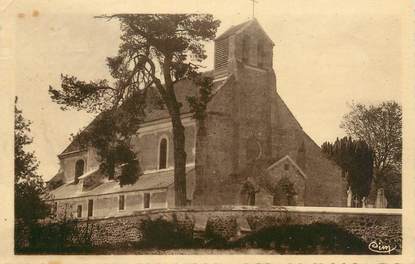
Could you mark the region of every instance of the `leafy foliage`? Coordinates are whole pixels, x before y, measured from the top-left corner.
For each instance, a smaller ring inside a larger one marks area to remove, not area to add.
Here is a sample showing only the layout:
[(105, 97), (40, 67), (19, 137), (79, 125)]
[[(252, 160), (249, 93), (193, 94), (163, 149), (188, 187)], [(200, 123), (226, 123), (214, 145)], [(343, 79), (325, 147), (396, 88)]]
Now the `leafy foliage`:
[(228, 246), (227, 243), (231, 238), (235, 237), (238, 231), (238, 225), (235, 217), (231, 217), (227, 218), (225, 217), (215, 216), (209, 218), (206, 224), (205, 237), (207, 246), (214, 247), (218, 247), (220, 248)]
[(198, 120), (204, 120), (206, 116), (206, 112), (207, 106), (212, 97), (212, 90), (213, 86), (212, 79), (208, 77), (203, 77), (199, 74), (195, 77), (193, 77), (194, 82), (199, 89), (199, 96), (187, 96), (186, 98), (191, 110), (193, 113), (193, 118), (197, 119)]
[[(200, 14), (178, 14), (170, 15), (148, 14), (117, 14), (100, 16), (108, 20), (116, 19), (120, 21), (121, 31), (121, 42), (117, 56), (107, 57), (107, 65), (114, 81), (112, 85), (108, 80), (101, 80), (88, 82), (80, 81), (75, 76), (61, 75), (62, 83), (60, 88), (49, 87), (49, 92), (53, 101), (61, 105), (64, 110), (71, 108), (90, 112), (103, 113), (103, 117), (97, 121), (96, 127), (106, 127), (102, 134), (100, 129), (90, 129), (91, 138), (97, 138), (92, 144), (98, 151), (104, 161), (112, 159), (106, 155), (111, 155), (111, 147), (117, 145), (119, 141), (125, 141), (126, 146), (145, 116), (145, 109), (151, 107), (148, 102), (154, 102), (156, 107), (165, 107), (171, 118), (173, 129), (176, 204), (180, 206), (186, 204), (185, 189), (185, 174), (186, 154), (184, 148), (184, 129), (180, 116), (180, 110), (183, 102), (178, 102), (175, 93), (174, 84), (181, 80), (192, 79), (201, 87), (200, 98), (192, 98), (188, 99), (196, 118), (202, 117), (210, 96), (211, 81), (203, 79), (198, 73), (200, 62), (206, 58), (204, 42), (214, 39), (219, 22), (210, 15)], [(134, 165), (128, 171), (133, 172)], [(111, 163), (106, 166), (112, 167)]]
[(194, 223), (189, 221), (188, 225), (186, 227), (186, 223), (180, 223), (175, 215), (173, 215), (173, 220), (169, 221), (161, 218), (153, 219), (150, 218), (142, 220), (140, 224), (140, 228), (143, 234), (143, 239), (140, 243), (140, 247), (149, 248), (160, 248), (164, 249), (171, 248), (182, 248), (191, 247), (196, 243), (193, 240), (193, 227)]
[(110, 111), (106, 111), (101, 113), (99, 117), (95, 119), (91, 125), (79, 134), (75, 136), (73, 140), (78, 140), (81, 146), (86, 147), (89, 145), (93, 146), (96, 150), (101, 162), (100, 168), (110, 179), (114, 178), (116, 172), (116, 168), (122, 166), (121, 173), (118, 178), (121, 186), (127, 184), (133, 184), (141, 173), (140, 165), (130, 143), (132, 134), (128, 131), (136, 130), (137, 122), (133, 121), (137, 117), (126, 111), (120, 111), (116, 112)]
[(322, 150), (326, 155), (337, 163), (342, 169), (347, 178), (346, 179), (348, 184), (351, 188), (352, 192), (361, 198), (368, 196), (370, 189), (373, 173), (373, 152), (369, 146), (362, 140), (354, 140), (350, 137), (345, 137), (339, 140), (338, 137), (334, 143), (325, 142), (322, 146)]
[(401, 167), (390, 167), (386, 168), (383, 172), (385, 176), (381, 178), (378, 182), (378, 186), (384, 188), (385, 194), (387, 198), (388, 203), (388, 207), (393, 208), (402, 208), (402, 178)]
[(94, 232), (99, 232), (99, 227), (93, 223), (88, 218), (85, 222), (81, 222), (78, 220), (65, 213), (65, 217), (61, 217), (57, 218), (53, 221), (44, 221), (35, 223), (30, 230), (30, 233), (28, 238), (29, 242), (26, 247), (20, 247), (16, 249), (16, 253), (28, 254), (53, 254), (84, 253), (91, 253), (93, 248), (92, 237)]
[(383, 170), (391, 166), (399, 165), (401, 163), (402, 149), (402, 113), (401, 106), (395, 102), (391, 101), (389, 102), (383, 102), (378, 105), (371, 105), (367, 106), (363, 104), (352, 104), (350, 112), (344, 116), (344, 119), (340, 126), (345, 129), (345, 130), (348, 135), (355, 139), (364, 140), (372, 149), (374, 153), (374, 167), (376, 171), (376, 174), (381, 174)]
[(354, 139), (364, 140), (370, 146), (373, 151), (373, 171), (375, 183), (377, 188), (384, 188), (386, 197), (390, 201), (395, 201), (387, 205), (395, 207), (399, 206), (401, 198), (401, 194), (396, 191), (401, 189), (402, 143), (402, 111), (401, 106), (396, 102), (392, 101), (388, 101), (375, 105), (352, 104), (350, 112), (345, 115), (341, 127), (345, 129), (346, 133)]
[(314, 223), (306, 225), (285, 224), (268, 227), (253, 232), (235, 243), (239, 246), (256, 247), (266, 249), (273, 249), (282, 254), (358, 254), (371, 254), (367, 247), (367, 243), (361, 239), (333, 223)]
[[(24, 148), (29, 145), (34, 141), (29, 135), (31, 122), (25, 119), (24, 118), (20, 109), (15, 104), (15, 135), (14, 139), (15, 155), (15, 215), (16, 219), (22, 220), (25, 224), (30, 225), (38, 219), (44, 218), (49, 212), (49, 207), (42, 198), (47, 197), (46, 187), (40, 175), (38, 175), (37, 170), (39, 163), (36, 158), (34, 152), (29, 152)], [(15, 102), (17, 105), (17, 97)]]

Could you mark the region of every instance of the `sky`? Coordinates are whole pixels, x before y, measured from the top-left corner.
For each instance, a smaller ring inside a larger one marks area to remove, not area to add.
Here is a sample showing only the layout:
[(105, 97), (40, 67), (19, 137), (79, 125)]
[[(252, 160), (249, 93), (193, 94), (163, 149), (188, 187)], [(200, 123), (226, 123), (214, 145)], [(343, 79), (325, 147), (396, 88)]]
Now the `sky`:
[[(266, 32), (274, 42), (274, 67), (277, 77), (277, 91), (308, 134), (319, 144), (346, 135), (339, 126), (343, 115), (349, 111), (348, 103), (356, 102), (374, 104), (387, 100), (401, 101), (402, 87), (402, 30), (399, 7), (393, 7), (386, 1), (311, 1), (282, 1), (260, 0), (255, 9), (255, 16)], [(246, 0), (236, 1), (177, 1), (173, 7), (170, 1), (111, 1), (100, 2), (92, 0), (86, 4), (80, 1), (26, 1), (14, 2), (7, 7), (13, 17), (14, 34), (12, 38), (15, 63), (14, 79), (15, 93), (19, 98), (19, 105), (25, 117), (33, 122), (31, 133), (35, 141), (31, 146), (40, 162), (39, 173), (47, 180), (58, 171), (59, 163), (57, 156), (69, 143), (70, 134), (78, 131), (93, 119), (93, 115), (75, 111), (63, 111), (49, 98), (48, 85), (59, 87), (61, 74), (70, 74), (87, 81), (110, 77), (104, 59), (117, 53), (120, 31), (118, 23), (93, 17), (97, 15), (123, 12), (142, 13), (186, 13), (190, 12), (211, 13), (222, 22), (218, 34), (230, 27), (250, 19), (252, 15), (251, 2)], [(205, 62), (207, 69), (213, 69), (213, 42), (206, 46), (208, 58)]]

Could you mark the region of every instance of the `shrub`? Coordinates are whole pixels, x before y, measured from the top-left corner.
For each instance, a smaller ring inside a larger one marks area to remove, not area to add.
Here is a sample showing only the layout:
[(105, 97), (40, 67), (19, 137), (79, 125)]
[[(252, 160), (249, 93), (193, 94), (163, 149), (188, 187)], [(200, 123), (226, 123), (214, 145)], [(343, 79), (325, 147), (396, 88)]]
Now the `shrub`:
[(272, 226), (255, 231), (244, 238), (236, 242), (234, 246), (242, 247), (240, 246), (257, 247), (267, 249), (274, 249), (280, 253), (299, 254), (316, 254), (320, 253), (341, 254), (370, 254), (366, 242), (334, 224), (328, 223), (315, 223), (307, 225), (288, 225)]
[(228, 241), (237, 234), (238, 228), (237, 222), (235, 217), (223, 217), (215, 216), (210, 218), (209, 218), (206, 225), (205, 236), (207, 246), (212, 247), (219, 248), (223, 248), (228, 246)]
[(141, 221), (140, 226), (143, 236), (142, 240), (139, 244), (140, 247), (149, 248), (157, 248), (164, 249), (190, 247), (194, 247), (193, 234), (193, 222), (189, 219), (180, 222), (174, 214), (172, 222), (161, 217), (156, 219), (147, 218)]
[(256, 215), (250, 215), (247, 217), (247, 221), (249, 225), (252, 230), (259, 230), (264, 228), (268, 228), (274, 226), (282, 225), (288, 223), (290, 219), (287, 215), (287, 214), (283, 212), (279, 216), (273, 215), (260, 215), (262, 214)]
[(28, 237), (28, 245), (24, 248), (16, 248), (16, 253), (33, 253), (37, 254), (41, 253), (44, 254), (61, 253), (65, 254), (74, 253), (85, 253), (92, 250), (92, 236), (94, 225), (90, 224), (89, 220), (81, 224), (78, 220), (72, 219), (66, 219), (54, 222), (38, 222), (31, 225)]

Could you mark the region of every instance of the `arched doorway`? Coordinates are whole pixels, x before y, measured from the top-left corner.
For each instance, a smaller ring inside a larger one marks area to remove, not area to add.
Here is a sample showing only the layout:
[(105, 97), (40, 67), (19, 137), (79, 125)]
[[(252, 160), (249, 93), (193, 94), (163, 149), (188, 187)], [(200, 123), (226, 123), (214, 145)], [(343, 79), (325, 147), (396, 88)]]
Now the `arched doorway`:
[(298, 203), (296, 202), (297, 192), (295, 191), (294, 184), (286, 177), (285, 177), (280, 180), (279, 181), (274, 189), (273, 194), (273, 205), (278, 206), (294, 206)]

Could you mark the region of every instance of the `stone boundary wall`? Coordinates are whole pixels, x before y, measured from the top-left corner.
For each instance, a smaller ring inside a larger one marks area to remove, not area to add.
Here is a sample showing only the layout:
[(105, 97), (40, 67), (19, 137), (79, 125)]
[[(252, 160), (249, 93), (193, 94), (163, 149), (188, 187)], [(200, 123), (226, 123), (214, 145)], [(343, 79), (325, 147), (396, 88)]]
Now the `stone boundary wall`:
[(230, 219), (235, 219), (237, 224), (237, 236), (241, 237), (245, 234), (269, 226), (285, 224), (337, 223), (336, 224), (362, 239), (367, 243), (380, 240), (397, 246), (397, 251), (401, 253), (402, 237), (402, 209), (352, 208), (320, 207), (283, 207), (261, 208), (245, 206), (232, 207), (208, 208), (162, 209), (135, 212), (129, 215), (81, 221), (80, 225), (90, 224), (93, 228), (92, 243), (96, 246), (105, 246), (124, 245), (140, 241), (143, 237), (140, 228), (140, 222), (144, 219), (156, 219), (160, 218), (172, 221), (174, 217), (180, 222), (184, 223), (191, 228), (195, 234), (205, 232), (207, 223), (225, 218), (225, 222)]

